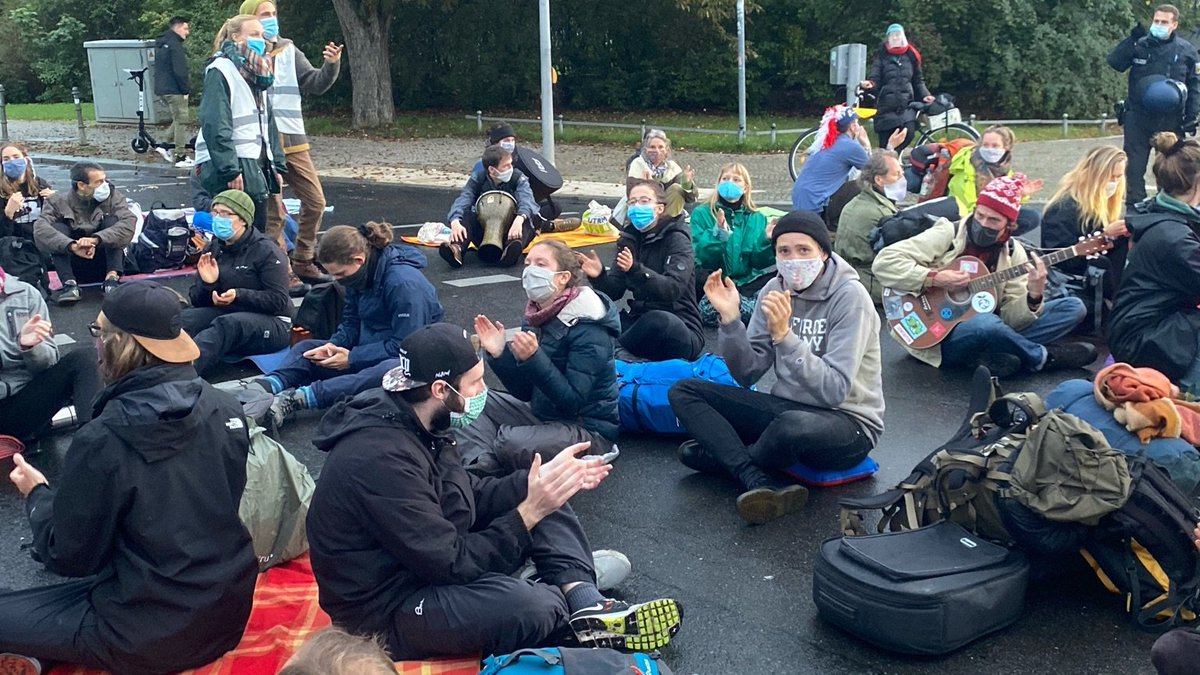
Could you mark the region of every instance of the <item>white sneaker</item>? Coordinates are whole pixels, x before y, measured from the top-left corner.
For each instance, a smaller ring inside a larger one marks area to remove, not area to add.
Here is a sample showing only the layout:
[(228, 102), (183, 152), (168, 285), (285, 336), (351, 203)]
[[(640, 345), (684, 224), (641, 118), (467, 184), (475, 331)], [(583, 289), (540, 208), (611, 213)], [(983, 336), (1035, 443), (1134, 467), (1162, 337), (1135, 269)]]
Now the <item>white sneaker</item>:
[[(598, 550), (593, 552), (593, 563), (597, 578), (597, 588), (602, 592), (615, 588), (627, 578), (631, 571), (631, 563), (625, 555), (615, 550)], [(534, 564), (530, 559), (514, 576), (523, 580), (531, 580), (537, 578), (537, 571)]]
[(154, 149), (157, 154), (165, 161), (173, 164), (174, 162), (172, 155), (165, 148), (159, 147), (155, 147)]
[(194, 167), (195, 163), (193, 159), (189, 157), (187, 157), (182, 160), (175, 162), (174, 166), (177, 168), (186, 169)]

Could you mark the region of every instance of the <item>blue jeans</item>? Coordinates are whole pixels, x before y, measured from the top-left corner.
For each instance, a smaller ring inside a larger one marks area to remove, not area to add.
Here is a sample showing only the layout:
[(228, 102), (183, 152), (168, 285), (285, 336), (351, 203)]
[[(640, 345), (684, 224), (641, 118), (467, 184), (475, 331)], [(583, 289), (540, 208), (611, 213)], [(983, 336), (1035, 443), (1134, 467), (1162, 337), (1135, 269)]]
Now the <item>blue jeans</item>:
[(982, 353), (1009, 353), (1019, 357), (1025, 370), (1035, 371), (1041, 369), (1046, 357), (1046, 351), (1044, 346), (1068, 335), (1086, 316), (1086, 306), (1078, 297), (1067, 297), (1048, 301), (1037, 319), (1025, 329), (1018, 331), (1006, 325), (997, 313), (978, 315), (954, 328), (950, 334), (941, 344), (943, 366), (960, 366), (973, 364)]
[(283, 389), (297, 388), (306, 385), (311, 385), (319, 408), (329, 407), (343, 396), (351, 396), (371, 388), (381, 386), (383, 374), (399, 363), (392, 359), (376, 363), (359, 364), (344, 370), (324, 368), (303, 357), (303, 352), (327, 344), (326, 340), (304, 340), (294, 345), (287, 359), (281, 367), (269, 375), (281, 381)]

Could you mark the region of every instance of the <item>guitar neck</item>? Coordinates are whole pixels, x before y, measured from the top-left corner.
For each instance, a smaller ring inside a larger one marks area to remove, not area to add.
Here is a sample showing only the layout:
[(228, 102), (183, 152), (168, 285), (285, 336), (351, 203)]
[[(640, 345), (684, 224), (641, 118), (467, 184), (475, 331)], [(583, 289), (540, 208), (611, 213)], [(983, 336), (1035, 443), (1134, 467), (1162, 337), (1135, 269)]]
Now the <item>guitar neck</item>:
[[(1023, 265), (1017, 265), (980, 277), (969, 283), (969, 292), (974, 293), (994, 288), (1001, 284), (1028, 274), (1029, 270)], [(1060, 249), (1041, 257), (1047, 267), (1081, 255), (1076, 252), (1076, 247), (1072, 247)]]

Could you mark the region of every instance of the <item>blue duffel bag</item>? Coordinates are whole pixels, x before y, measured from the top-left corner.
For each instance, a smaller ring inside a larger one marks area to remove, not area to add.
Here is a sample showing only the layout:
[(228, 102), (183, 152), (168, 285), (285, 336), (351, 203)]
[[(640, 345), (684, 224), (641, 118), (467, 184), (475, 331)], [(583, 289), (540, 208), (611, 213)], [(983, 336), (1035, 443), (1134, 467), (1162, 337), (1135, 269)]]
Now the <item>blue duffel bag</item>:
[(684, 435), (686, 431), (680, 424), (668, 401), (668, 392), (672, 385), (683, 379), (696, 378), (735, 387), (740, 387), (731, 374), (723, 358), (713, 354), (705, 354), (694, 362), (678, 359), (656, 362), (633, 363), (619, 360), (615, 361), (619, 391), (619, 414), (621, 431), (638, 433), (672, 435)]

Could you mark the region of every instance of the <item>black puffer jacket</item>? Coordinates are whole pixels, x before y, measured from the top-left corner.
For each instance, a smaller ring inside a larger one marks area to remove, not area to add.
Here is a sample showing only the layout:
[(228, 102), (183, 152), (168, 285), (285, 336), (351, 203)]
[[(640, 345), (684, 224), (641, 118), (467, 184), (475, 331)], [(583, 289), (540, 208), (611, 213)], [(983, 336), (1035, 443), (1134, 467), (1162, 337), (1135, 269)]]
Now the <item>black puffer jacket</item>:
[(100, 635), (110, 654), (109, 670), (125, 674), (173, 672), (198, 667), (218, 658), (239, 643), (250, 612), (258, 567), (249, 536), (237, 513), (245, 483), (250, 437), (238, 401), (198, 378), (191, 365), (161, 365), (140, 369), (107, 386), (96, 399), (93, 420), (75, 433), (62, 473), (53, 488), (36, 488), (26, 501), (36, 556), (52, 571), (69, 577), (95, 576), (89, 598)]
[(1178, 212), (1161, 210), (1155, 205), (1148, 213), (1129, 216), (1126, 220), (1134, 240), (1109, 325), (1109, 343), (1115, 359), (1135, 366), (1155, 368), (1177, 382), (1187, 371), (1197, 356), (1197, 336), (1200, 332), (1200, 237), (1200, 216), (1190, 218)]
[(875, 56), (868, 79), (874, 84), (873, 92), (877, 95), (876, 105), (878, 112), (874, 119), (878, 128), (895, 128), (915, 119), (915, 112), (908, 110), (907, 106), (914, 101), (931, 95), (924, 82), (919, 58), (911, 47), (899, 56), (888, 52), (886, 45), (882, 45)]
[(190, 301), (194, 307), (213, 307), (212, 293), (236, 289), (237, 293), (235, 302), (220, 308), (228, 312), (251, 312), (272, 316), (292, 317), (294, 308), (288, 293), (288, 270), (281, 249), (264, 234), (249, 226), (242, 237), (234, 243), (227, 243), (215, 238), (206, 251), (212, 253), (219, 266), (218, 280), (213, 284), (207, 284), (197, 277), (189, 291)]
[(591, 280), (592, 285), (614, 301), (619, 301), (629, 289), (633, 295), (629, 303), (630, 317), (635, 318), (651, 310), (663, 310), (677, 315), (703, 343), (702, 325), (695, 290), (695, 265), (690, 228), (684, 214), (674, 218), (664, 217), (656, 226), (643, 233), (629, 224), (623, 229), (617, 244), (617, 250), (629, 248), (635, 262), (629, 272), (623, 272), (615, 265), (605, 268), (600, 276)]
[(358, 634), (382, 634), (392, 647), (400, 642), (394, 635), (394, 613), (410, 594), (430, 585), (463, 585), (490, 573), (510, 574), (523, 563), (532, 539), (515, 507), (526, 497), (528, 472), (522, 469), (502, 478), (480, 478), (467, 474), (452, 435), (427, 432), (400, 396), (376, 388), (333, 406), (322, 419), (313, 443), (328, 454), (306, 519), (311, 558), (319, 589), (320, 604), (336, 624)]

